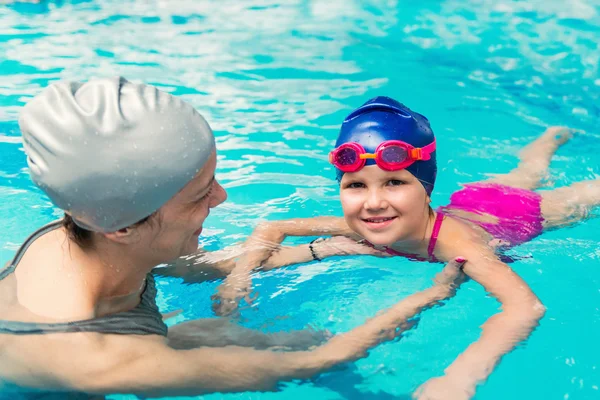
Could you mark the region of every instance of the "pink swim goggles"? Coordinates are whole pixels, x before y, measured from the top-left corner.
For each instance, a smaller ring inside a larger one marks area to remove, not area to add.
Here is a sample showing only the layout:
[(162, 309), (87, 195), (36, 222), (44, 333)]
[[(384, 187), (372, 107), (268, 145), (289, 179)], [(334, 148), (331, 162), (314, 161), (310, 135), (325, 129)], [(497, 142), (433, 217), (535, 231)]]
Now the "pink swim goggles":
[(363, 146), (355, 142), (344, 143), (329, 153), (329, 159), (330, 163), (343, 172), (355, 172), (361, 169), (365, 166), (367, 159), (374, 159), (377, 165), (382, 169), (388, 171), (394, 171), (406, 168), (413, 164), (416, 161), (425, 161), (431, 159), (431, 153), (436, 150), (436, 140), (431, 143), (421, 148), (416, 148), (405, 142), (397, 140), (390, 140), (382, 142), (377, 148), (375, 153), (367, 153)]

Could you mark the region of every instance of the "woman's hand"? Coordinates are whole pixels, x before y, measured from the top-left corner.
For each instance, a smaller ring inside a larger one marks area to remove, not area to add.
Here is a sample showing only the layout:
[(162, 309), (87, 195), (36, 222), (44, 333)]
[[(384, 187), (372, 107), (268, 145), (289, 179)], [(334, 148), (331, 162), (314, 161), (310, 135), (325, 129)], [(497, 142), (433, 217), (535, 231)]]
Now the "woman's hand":
[(430, 379), (418, 388), (413, 395), (413, 399), (418, 400), (469, 400), (474, 394), (474, 388), (462, 385), (456, 380), (455, 380), (446, 375)]

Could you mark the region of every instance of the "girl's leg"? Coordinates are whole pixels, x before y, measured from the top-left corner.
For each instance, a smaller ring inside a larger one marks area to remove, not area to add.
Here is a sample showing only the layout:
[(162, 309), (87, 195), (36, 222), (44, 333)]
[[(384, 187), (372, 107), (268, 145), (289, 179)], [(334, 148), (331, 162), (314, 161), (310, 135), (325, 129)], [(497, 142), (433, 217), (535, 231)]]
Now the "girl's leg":
[(541, 181), (546, 177), (548, 167), (552, 157), (558, 148), (572, 137), (572, 130), (562, 127), (550, 127), (537, 139), (525, 147), (519, 154), (520, 162), (516, 168), (506, 174), (500, 174), (488, 180), (483, 183), (495, 183), (530, 190), (534, 190), (541, 186)]
[(600, 179), (584, 181), (575, 183), (569, 186), (545, 192), (540, 192), (542, 196), (541, 209), (544, 220), (544, 229), (551, 229), (569, 226), (587, 218), (594, 207), (600, 205)]

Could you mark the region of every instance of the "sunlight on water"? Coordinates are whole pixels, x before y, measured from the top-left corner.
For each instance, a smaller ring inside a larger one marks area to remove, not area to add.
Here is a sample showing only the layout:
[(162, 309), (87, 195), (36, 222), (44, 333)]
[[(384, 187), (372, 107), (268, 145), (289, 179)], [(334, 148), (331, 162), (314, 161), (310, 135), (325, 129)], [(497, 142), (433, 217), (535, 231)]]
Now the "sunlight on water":
[[(462, 1), (326, 1), (322, 0), (189, 2), (185, 0), (127, 1), (71, 1), (0, 6), (0, 207), (0, 262), (5, 263), (32, 230), (61, 215), (29, 181), (16, 119), (21, 106), (51, 81), (117, 75), (152, 84), (190, 101), (207, 119), (216, 133), (219, 156), (217, 176), (229, 193), (229, 201), (212, 212), (200, 241), (212, 250), (242, 241), (261, 220), (341, 214), (334, 171), (326, 160), (342, 120), (351, 109), (375, 95), (392, 95), (428, 117), (437, 136), (439, 170), (433, 205), (444, 205), (459, 185), (515, 168), (518, 151), (550, 125), (565, 125), (581, 130), (554, 158), (545, 189), (600, 177), (600, 130), (598, 124), (600, 97), (600, 2), (596, 0)], [(549, 311), (532, 338), (509, 355), (479, 390), (476, 399), (596, 399), (600, 382), (596, 332), (600, 331), (600, 243), (597, 236), (600, 221), (594, 219), (566, 230), (550, 232), (510, 251), (518, 260), (512, 266), (544, 302)], [(332, 260), (258, 274), (253, 278), (260, 298), (243, 310), (243, 325), (271, 332), (299, 329), (309, 325), (318, 330), (346, 331), (398, 300), (429, 285), (440, 265), (369, 257)], [(481, 325), (499, 305), (476, 284), (469, 281), (446, 306), (424, 314), (417, 327), (401, 340), (375, 348), (368, 358), (308, 383), (286, 385), (280, 393), (213, 395), (206, 398), (274, 398), (373, 399), (407, 398), (420, 383), (438, 374), (479, 335)], [(210, 298), (219, 282), (185, 286), (175, 278), (158, 280), (161, 311), (185, 310), (174, 322), (213, 316)], [(132, 396), (109, 396), (124, 400)]]

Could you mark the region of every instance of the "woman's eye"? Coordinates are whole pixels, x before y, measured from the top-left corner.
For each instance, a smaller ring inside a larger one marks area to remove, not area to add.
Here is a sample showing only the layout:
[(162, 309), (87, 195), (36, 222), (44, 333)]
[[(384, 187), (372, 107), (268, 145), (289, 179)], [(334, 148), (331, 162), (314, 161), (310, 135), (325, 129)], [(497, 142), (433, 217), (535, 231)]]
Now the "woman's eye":
[(405, 184), (405, 182), (400, 180), (394, 179), (390, 180), (389, 179), (388, 184), (391, 186), (399, 186)]
[(213, 189), (213, 188), (212, 184), (208, 192), (198, 200), (198, 203), (200, 203), (207, 199), (211, 194)]

